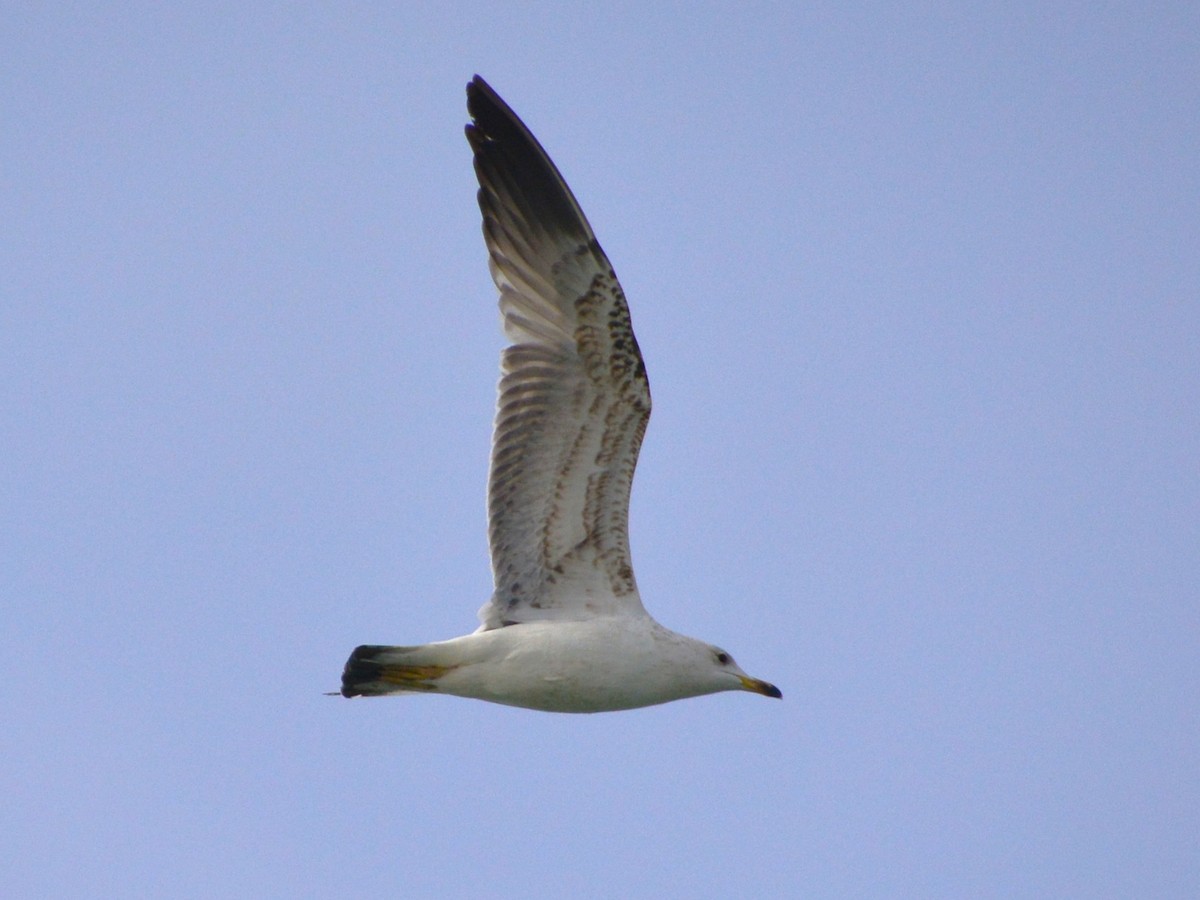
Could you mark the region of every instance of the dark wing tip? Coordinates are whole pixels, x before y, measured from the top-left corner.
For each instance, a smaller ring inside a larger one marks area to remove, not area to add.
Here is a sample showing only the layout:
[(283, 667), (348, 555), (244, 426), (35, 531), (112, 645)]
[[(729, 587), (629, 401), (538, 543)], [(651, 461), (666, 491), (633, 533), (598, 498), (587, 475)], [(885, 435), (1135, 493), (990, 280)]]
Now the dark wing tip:
[[(511, 204), (522, 218), (571, 235), (585, 243), (593, 239), (590, 227), (577, 202), (550, 157), (525, 124), (484, 79), (477, 75), (467, 84), (467, 108), (472, 120), (464, 130), (475, 157), (475, 169), (482, 188), (489, 189), (506, 203)], [(485, 217), (499, 211), (483, 209)]]
[(478, 95), (482, 95), (500, 102), (502, 105), (503, 102), (492, 88), (482, 76), (475, 74), (467, 85), (468, 104), (469, 108), (473, 101), (473, 98)]
[(520, 120), (508, 105), (490, 85), (477, 73), (467, 85), (467, 99), (468, 111), (473, 119), (478, 119), (481, 115), (488, 116), (488, 110), (494, 110), (498, 113), (520, 124)]

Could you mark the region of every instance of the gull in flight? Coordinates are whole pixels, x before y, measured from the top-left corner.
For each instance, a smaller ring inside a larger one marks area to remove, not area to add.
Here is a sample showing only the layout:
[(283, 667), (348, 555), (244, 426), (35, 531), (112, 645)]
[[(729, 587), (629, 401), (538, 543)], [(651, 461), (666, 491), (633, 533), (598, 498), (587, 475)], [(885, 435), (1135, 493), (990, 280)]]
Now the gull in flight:
[(420, 692), (454, 695), (539, 710), (582, 713), (630, 709), (733, 689), (781, 698), (776, 686), (747, 675), (722, 648), (665, 629), (646, 612), (636, 587), (628, 539), (628, 505), (635, 466), (651, 407), (649, 385), (622, 289), (574, 196), (542, 147), (518, 117), (478, 75), (467, 86), (468, 126), (491, 274), (498, 289), (505, 337), (488, 483), (489, 533), (495, 592), (479, 612), (481, 625), (473, 634), (420, 646), (358, 646), (345, 664), (341, 692), (346, 698)]

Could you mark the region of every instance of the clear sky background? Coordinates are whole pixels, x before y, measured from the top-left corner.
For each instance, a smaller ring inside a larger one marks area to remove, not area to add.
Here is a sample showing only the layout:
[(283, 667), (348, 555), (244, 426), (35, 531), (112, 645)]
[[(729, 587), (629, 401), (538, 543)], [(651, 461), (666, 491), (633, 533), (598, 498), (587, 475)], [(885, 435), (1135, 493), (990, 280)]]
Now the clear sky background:
[[(0, 649), (2, 892), (11, 897), (1197, 897), (1200, 888), (1200, 8), (1196, 3), (638, 4), (7, 4), (0, 27)], [(417, 643), (467, 633), (490, 590), (483, 495), (500, 337), (464, 137), (466, 80), (481, 72), (534, 130), (570, 182), (625, 285), (656, 402), (633, 494), (632, 539), (642, 596), (663, 624), (726, 646), (749, 672), (779, 684), (783, 701), (730, 693), (616, 715), (556, 716), (437, 696), (348, 701), (327, 696), (356, 643)]]

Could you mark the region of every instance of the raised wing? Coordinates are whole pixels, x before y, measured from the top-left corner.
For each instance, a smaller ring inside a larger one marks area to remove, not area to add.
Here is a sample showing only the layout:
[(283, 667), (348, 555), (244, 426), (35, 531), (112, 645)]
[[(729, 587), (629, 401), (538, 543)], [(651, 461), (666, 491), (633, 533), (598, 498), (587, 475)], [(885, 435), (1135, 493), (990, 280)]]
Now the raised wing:
[(480, 189), (478, 195), (492, 276), (499, 290), (504, 332), (511, 344), (503, 352), (489, 481), (489, 533), (494, 579), (494, 597), (479, 611), (483, 630), (542, 618), (584, 618), (608, 614), (644, 614), (631, 565), (628, 537), (628, 501), (637, 458), (651, 406), (648, 382), (623, 292), (582, 211), (553, 163), (524, 124), (478, 75), (466, 88), (472, 123), (466, 127)]

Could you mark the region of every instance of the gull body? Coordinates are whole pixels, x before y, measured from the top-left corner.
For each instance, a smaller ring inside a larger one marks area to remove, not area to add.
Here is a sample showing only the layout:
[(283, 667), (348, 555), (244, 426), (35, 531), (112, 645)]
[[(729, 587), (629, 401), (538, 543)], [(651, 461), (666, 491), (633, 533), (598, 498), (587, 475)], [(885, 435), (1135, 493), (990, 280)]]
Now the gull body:
[(742, 671), (725, 650), (664, 628), (645, 611), (634, 577), (628, 541), (628, 501), (637, 458), (651, 406), (648, 380), (621, 285), (574, 197), (551, 160), (519, 118), (478, 75), (468, 86), (468, 139), (472, 148), (490, 270), (499, 291), (504, 332), (510, 343), (501, 355), (501, 376), (488, 486), (489, 535), (494, 581), (492, 597), (479, 612), (480, 629), (461, 638), (415, 646), (364, 645), (354, 649), (343, 671), (342, 694), (347, 697), (413, 693), (440, 693), (547, 711), (596, 712), (637, 708), (720, 691), (742, 690), (780, 698), (779, 689)]
[[(778, 697), (777, 688), (747, 676), (724, 651), (667, 629), (650, 619), (638, 621), (626, 616), (605, 616), (570, 622), (535, 621), (474, 633), (445, 641), (411, 647), (381, 647), (368, 650), (378, 676), (389, 671), (424, 673), (419, 680), (379, 683), (380, 693), (424, 690), (546, 711), (584, 713), (632, 709), (725, 690), (749, 690)], [(621, 659), (621, 666), (614, 668), (613, 659)]]

